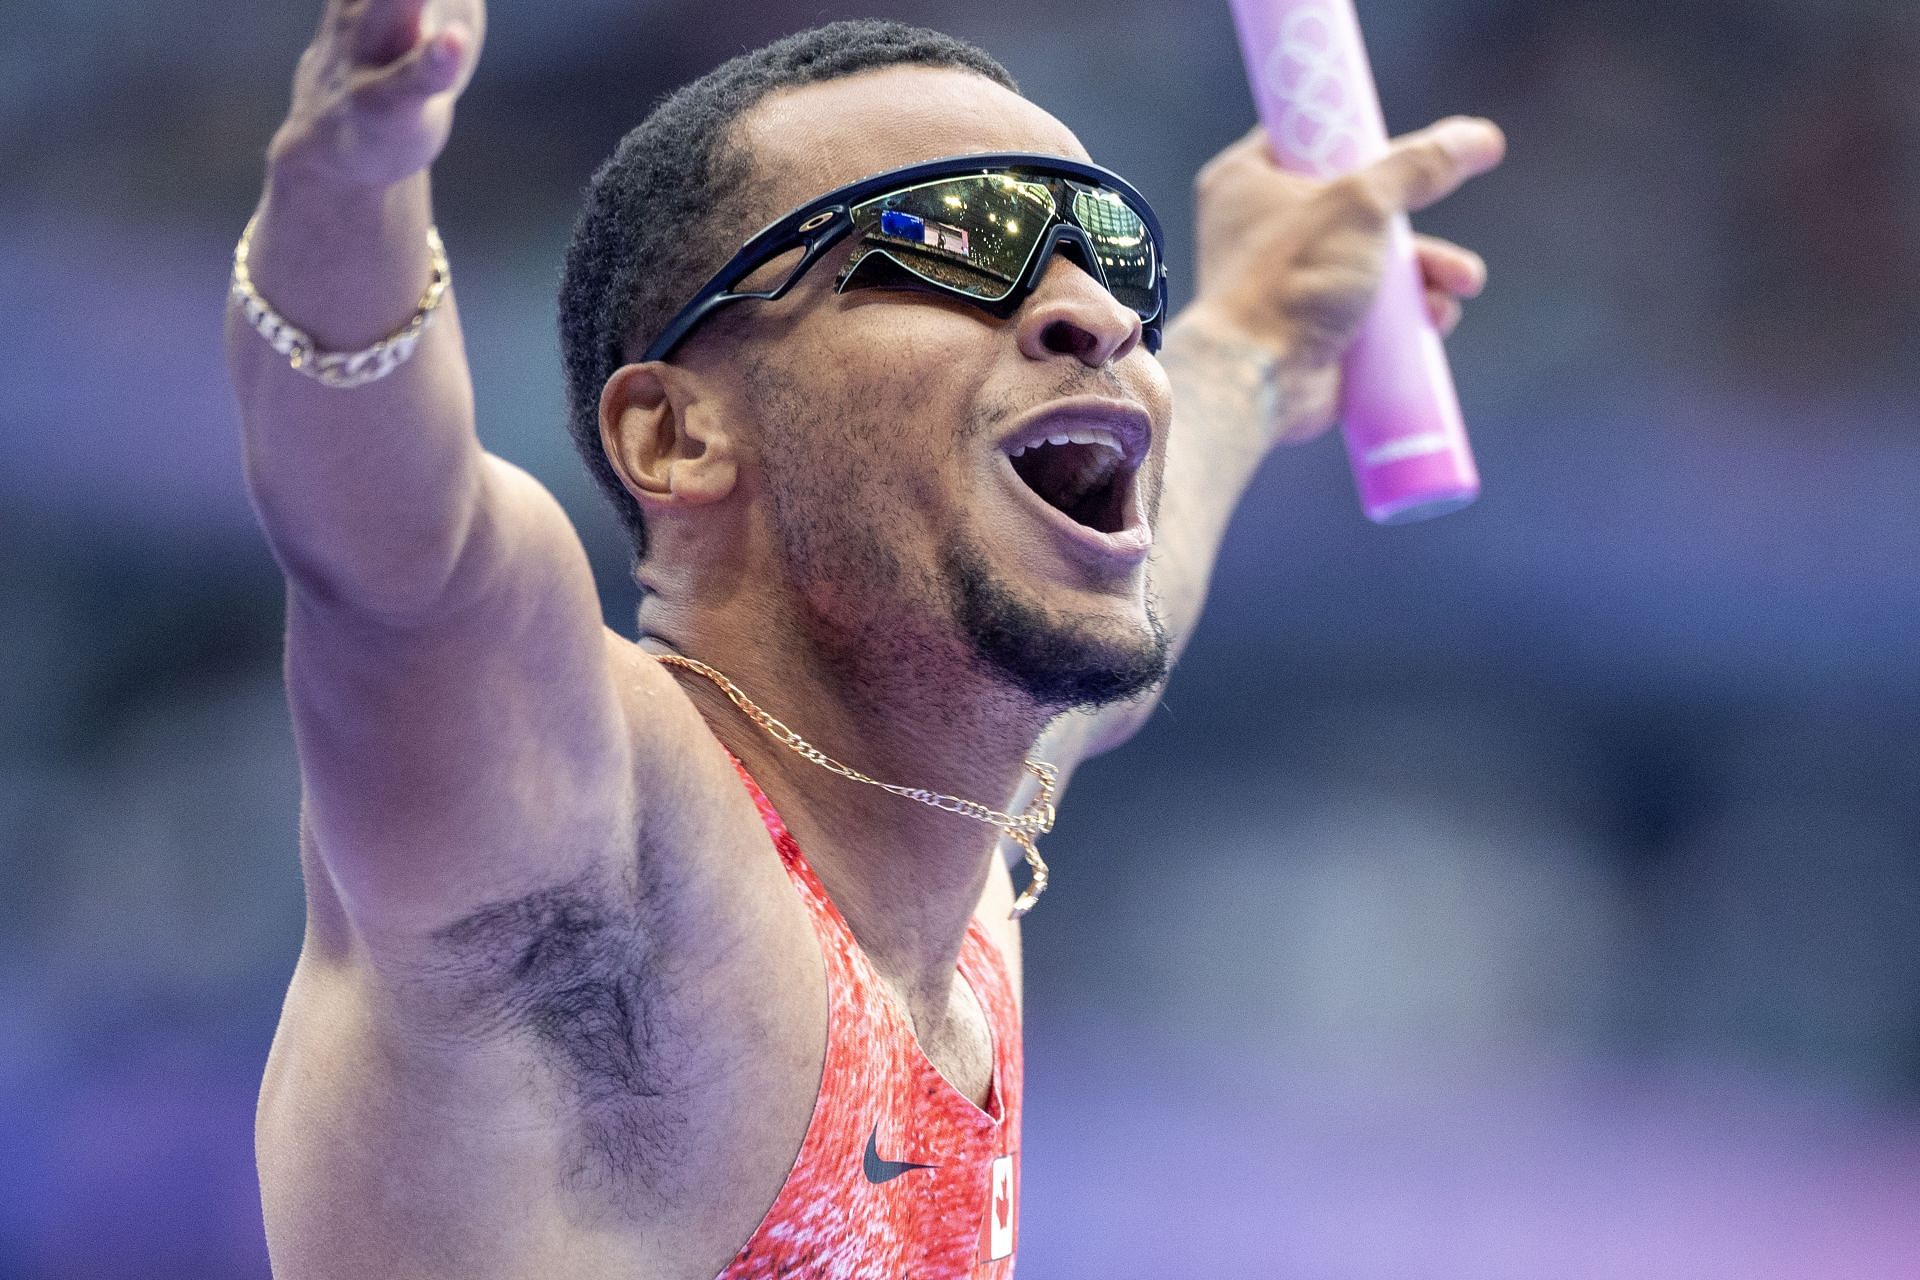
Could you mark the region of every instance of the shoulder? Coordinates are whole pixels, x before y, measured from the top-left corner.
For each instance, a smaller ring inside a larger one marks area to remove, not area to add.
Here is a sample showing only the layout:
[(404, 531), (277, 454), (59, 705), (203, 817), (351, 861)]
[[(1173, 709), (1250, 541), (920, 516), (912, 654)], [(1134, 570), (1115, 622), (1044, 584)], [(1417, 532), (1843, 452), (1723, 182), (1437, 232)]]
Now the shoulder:
[(621, 673), (620, 696), (635, 745), (637, 810), (646, 820), (585, 860), (553, 850), (553, 873), (483, 899), (405, 945), (364, 948), (348, 964), (366, 964), (375, 1034), (402, 1060), (519, 1062), (535, 1070), (568, 1119), (568, 1168), (586, 1184), (636, 1195), (659, 1178), (685, 1134), (709, 1125), (701, 1117), (747, 1058), (773, 1045), (809, 1044), (823, 1005), (817, 941), (757, 808), (725, 751), (677, 685), (637, 645), (609, 633), (609, 658)]
[(666, 959), (672, 953), (694, 950), (734, 932), (733, 921), (756, 919), (755, 902), (792, 897), (783, 868), (758, 809), (730, 756), (678, 682), (641, 646), (608, 630), (605, 642), (633, 765), (631, 825), (613, 834), (612, 847), (584, 864), (560, 855), (551, 864), (571, 873), (544, 878), (524, 892), (496, 896), (435, 931), (431, 940), (439, 954), (539, 985), (591, 966), (603, 951), (627, 959)]
[(643, 1013), (658, 1011), (671, 973), (714, 968), (714, 955), (730, 955), (745, 964), (796, 923), (807, 928), (759, 812), (724, 749), (680, 686), (636, 643), (609, 630), (603, 637), (628, 775), (609, 784), (618, 794), (597, 798), (550, 786), (539, 769), (513, 769), (494, 784), (523, 793), (518, 808), (579, 807), (500, 838), (510, 856), (475, 847), (456, 908), (395, 930), (358, 930), (338, 958), (365, 965), (392, 995), (409, 1034), (465, 1040), (532, 1035), (570, 1072), (632, 1074), (618, 1060), (588, 1057), (610, 1031), (635, 1052), (645, 1052)]

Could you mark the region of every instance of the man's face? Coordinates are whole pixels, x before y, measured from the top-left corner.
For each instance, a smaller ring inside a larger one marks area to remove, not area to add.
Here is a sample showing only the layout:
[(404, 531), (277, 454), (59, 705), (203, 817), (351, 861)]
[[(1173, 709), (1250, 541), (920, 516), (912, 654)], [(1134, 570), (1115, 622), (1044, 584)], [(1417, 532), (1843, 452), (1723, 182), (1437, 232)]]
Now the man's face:
[[(892, 657), (913, 668), (967, 660), (1044, 709), (1094, 705), (1141, 692), (1165, 674), (1167, 644), (1148, 597), (1146, 561), (1171, 404), (1162, 368), (1141, 344), (1138, 318), (1069, 258), (1057, 256), (1017, 313), (1002, 321), (961, 301), (913, 289), (831, 290), (851, 243), (837, 247), (781, 304), (740, 304), (710, 346), (710, 358), (734, 370), (745, 416), (775, 552), (815, 640), (828, 656)], [(780, 93), (750, 114), (743, 130), (764, 189), (754, 194), (761, 221), (868, 174), (950, 154), (1017, 150), (1086, 159), (1074, 135), (1041, 109), (982, 77), (955, 70), (897, 67)]]

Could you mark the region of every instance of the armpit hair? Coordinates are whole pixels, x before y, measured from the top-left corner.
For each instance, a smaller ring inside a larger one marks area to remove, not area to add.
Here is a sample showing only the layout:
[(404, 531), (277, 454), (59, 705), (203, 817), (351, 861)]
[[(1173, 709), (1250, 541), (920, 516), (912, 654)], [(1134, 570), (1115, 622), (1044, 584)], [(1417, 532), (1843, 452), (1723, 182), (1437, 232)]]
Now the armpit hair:
[(589, 874), (523, 895), (489, 904), (436, 931), (433, 938), (452, 998), (447, 1007), (446, 1034), (472, 1040), (524, 1039), (557, 1086), (572, 1129), (564, 1178), (568, 1191), (624, 1194), (656, 1187), (655, 1171), (668, 1161), (683, 1124), (675, 1093), (686, 1081), (687, 1040), (666, 1025), (664, 996), (672, 980), (642, 895)]

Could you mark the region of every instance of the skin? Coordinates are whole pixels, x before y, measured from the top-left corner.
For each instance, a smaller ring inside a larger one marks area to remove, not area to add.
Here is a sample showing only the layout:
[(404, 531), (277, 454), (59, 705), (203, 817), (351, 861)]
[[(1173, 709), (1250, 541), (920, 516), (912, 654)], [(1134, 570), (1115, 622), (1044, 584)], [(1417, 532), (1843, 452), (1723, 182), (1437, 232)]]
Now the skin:
[[(1154, 645), (1153, 601), (1177, 652), (1197, 619), (1221, 530), (1253, 470), (1275, 443), (1324, 433), (1338, 392), (1338, 360), (1376, 282), (1387, 217), (1432, 201), (1500, 159), (1496, 129), (1457, 121), (1403, 140), (1375, 170), (1330, 184), (1280, 174), (1251, 134), (1201, 171), (1198, 300), (1170, 326), (1161, 359), (1140, 346), (1138, 320), (1070, 262), (1057, 260), (1011, 319), (908, 291), (831, 292), (831, 262), (778, 303), (744, 305), (664, 362), (621, 368), (601, 398), (602, 437), (652, 533), (639, 643), (604, 629), (579, 539), (545, 490), (479, 447), (452, 303), (409, 362), (383, 381), (347, 394), (316, 388), (230, 317), (230, 355), (256, 506), (289, 582), (288, 683), (301, 759), (308, 930), (263, 1085), (257, 1136), (268, 1233), (277, 1276), (712, 1276), (734, 1254), (776, 1194), (806, 1129), (825, 1047), (824, 977), (810, 925), (721, 746), (743, 759), (780, 810), (935, 1064), (968, 1097), (984, 1097), (992, 1063), (985, 1020), (953, 968), (968, 921), (978, 915), (1019, 974), (1012, 883), (989, 828), (832, 777), (767, 738), (706, 684), (650, 657), (669, 648), (712, 662), (820, 748), (877, 776), (1006, 804), (1031, 753), (1071, 767), (1131, 734), (1153, 699), (1067, 714), (982, 658), (955, 601), (955, 578), (972, 573), (1040, 619), (1055, 661), (1115, 661)], [(414, 305), (431, 214), (425, 177), (479, 51), (480, 5), (370, 0), (329, 5), (272, 148), (252, 260), (260, 292), (332, 350), (370, 343)], [(893, 68), (774, 95), (739, 125), (762, 173), (766, 217), (867, 173), (959, 151), (1016, 150), (1085, 157), (1065, 125), (985, 79), (952, 70)], [(1151, 560), (1089, 554), (1049, 523), (999, 453), (1012, 425), (1086, 392), (1151, 427), (1141, 498), (1159, 511)], [(1485, 273), (1470, 251), (1426, 240), (1421, 257), (1437, 319), (1448, 328)]]
[[(654, 548), (643, 573), (653, 590), (640, 615), (645, 634), (724, 670), (829, 754), (871, 763), (870, 772), (966, 796), (1007, 797), (1035, 740), (1058, 710), (1023, 697), (969, 653), (950, 598), (946, 548), (970, 545), (990, 576), (1061, 627), (1118, 650), (1150, 645), (1146, 565), (1075, 558), (1042, 531), (1030, 494), (1005, 471), (998, 444), (1018, 418), (1067, 395), (1095, 395), (1136, 408), (1152, 422), (1156, 441), (1143, 472), (1150, 502), (1163, 461), (1172, 408), (1165, 372), (1140, 344), (1140, 322), (1076, 266), (1057, 259), (1028, 303), (1008, 322), (918, 292), (831, 292), (837, 260), (822, 264), (783, 302), (743, 311), (733, 332), (691, 348), (672, 363), (626, 367), (608, 383), (602, 409), (609, 451), (646, 509)], [(743, 723), (697, 676), (684, 687), (779, 804), (796, 806), (796, 833), (870, 954), (885, 956), (933, 1021), (948, 998), (961, 936), (985, 886), (991, 833), (863, 788), (821, 788), (817, 770)], [(873, 171), (960, 151), (1030, 150), (1085, 157), (1068, 130), (1023, 99), (970, 74), (900, 67), (807, 87), (766, 102), (743, 129), (764, 172), (795, 175), (766, 194), (770, 214)], [(862, 131), (891, 98), (911, 103), (881, 132)], [(751, 350), (755, 376), (740, 377), (741, 349)]]

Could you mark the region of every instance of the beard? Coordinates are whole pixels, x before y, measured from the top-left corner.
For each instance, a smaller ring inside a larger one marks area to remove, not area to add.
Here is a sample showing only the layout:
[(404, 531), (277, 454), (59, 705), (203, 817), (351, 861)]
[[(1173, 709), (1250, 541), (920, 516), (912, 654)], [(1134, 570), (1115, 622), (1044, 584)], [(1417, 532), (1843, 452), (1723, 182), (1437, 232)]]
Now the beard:
[(1165, 679), (1170, 666), (1170, 639), (1150, 597), (1146, 600), (1146, 630), (1104, 635), (1089, 621), (1063, 617), (1021, 597), (994, 575), (976, 546), (957, 540), (948, 551), (944, 568), (956, 619), (974, 655), (987, 667), (1037, 705), (1054, 712), (1095, 709), (1143, 695)]
[[(843, 675), (842, 688), (877, 701), (910, 689), (957, 692), (964, 682), (954, 665), (963, 663), (993, 680), (1005, 692), (1047, 714), (1097, 708), (1143, 695), (1164, 680), (1170, 667), (1170, 640), (1150, 598), (1144, 603), (1145, 624), (1066, 613), (1015, 589), (994, 567), (981, 545), (960, 533), (949, 538), (938, 563), (920, 570), (903, 562), (887, 531), (915, 519), (915, 503), (893, 487), (845, 471), (848, 459), (861, 457), (860, 436), (885, 429), (884, 424), (865, 427), (851, 402), (826, 413), (792, 395), (791, 382), (754, 363), (744, 378), (770, 447), (764, 451), (773, 528), (782, 545), (785, 576), (804, 613), (803, 623), (821, 657)], [(984, 429), (984, 424), (968, 424), (955, 446)]]

